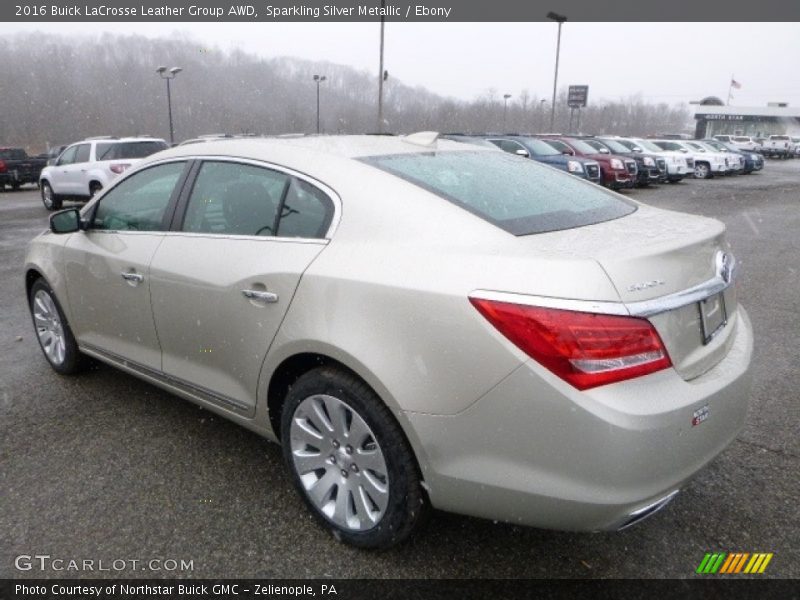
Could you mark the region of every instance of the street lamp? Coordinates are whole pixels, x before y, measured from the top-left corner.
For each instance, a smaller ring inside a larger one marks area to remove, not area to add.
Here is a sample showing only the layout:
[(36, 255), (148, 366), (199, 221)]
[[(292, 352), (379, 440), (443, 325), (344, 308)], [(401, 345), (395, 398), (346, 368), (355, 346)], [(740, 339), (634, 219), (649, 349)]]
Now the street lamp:
[(551, 115), (550, 128), (552, 132), (554, 129), (555, 110), (556, 102), (556, 94), (558, 73), (560, 49), (561, 28), (563, 23), (567, 21), (567, 17), (551, 11), (546, 15), (548, 19), (552, 20), (558, 23), (557, 51), (556, 54), (554, 78), (553, 93), (551, 108)]
[(314, 75), (313, 79), (316, 83), (316, 131), (318, 135), (320, 132), (320, 83), (326, 81), (326, 76)]
[(503, 125), (503, 130), (504, 134), (507, 130), (506, 128), (507, 108), (508, 100), (512, 97), (511, 94), (504, 94), (503, 99), (504, 97), (504, 102)]
[(384, 124), (383, 111), (383, 93), (384, 83), (388, 77), (388, 73), (384, 68), (384, 37), (385, 19), (384, 12), (386, 5), (386, 0), (381, 0), (380, 34), (379, 51), (379, 70), (378, 93), (378, 114), (377, 118), (378, 124), (378, 133), (382, 133)]
[(174, 134), (171, 101), (170, 80), (174, 79), (183, 69), (179, 67), (168, 68), (164, 66), (160, 66), (155, 70), (160, 76), (161, 78), (166, 80), (167, 90), (168, 108), (170, 135), (170, 144), (174, 146)]

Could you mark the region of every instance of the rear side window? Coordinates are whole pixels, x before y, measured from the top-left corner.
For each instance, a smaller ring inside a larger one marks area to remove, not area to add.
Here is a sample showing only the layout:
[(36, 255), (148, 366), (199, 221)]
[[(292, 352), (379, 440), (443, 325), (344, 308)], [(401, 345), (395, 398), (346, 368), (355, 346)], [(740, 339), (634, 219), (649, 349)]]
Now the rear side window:
[(535, 162), (506, 154), (490, 152), (431, 152), (362, 158), (362, 161), (404, 179), (445, 199), (514, 235), (523, 235), (574, 228), (619, 218), (636, 211), (635, 205), (593, 184), (586, 183), (573, 176), (556, 171)]
[(283, 173), (249, 165), (224, 162), (204, 162), (191, 192), (182, 230), (189, 232), (260, 236), (274, 236), (278, 207), (291, 178)]
[(185, 165), (183, 161), (151, 167), (130, 176), (109, 191), (99, 201), (92, 224), (93, 229), (124, 231), (162, 231), (166, 229), (165, 214), (176, 185), (180, 178)]
[(131, 159), (144, 158), (162, 150), (167, 149), (168, 145), (164, 142), (160, 141), (142, 141), (139, 142), (98, 143), (96, 149), (96, 160), (100, 161), (109, 160)]
[(333, 204), (329, 197), (312, 185), (288, 174), (267, 168), (237, 163), (208, 161), (203, 164), (190, 196), (184, 220), (183, 230), (188, 232), (232, 235), (324, 238), (333, 216)]

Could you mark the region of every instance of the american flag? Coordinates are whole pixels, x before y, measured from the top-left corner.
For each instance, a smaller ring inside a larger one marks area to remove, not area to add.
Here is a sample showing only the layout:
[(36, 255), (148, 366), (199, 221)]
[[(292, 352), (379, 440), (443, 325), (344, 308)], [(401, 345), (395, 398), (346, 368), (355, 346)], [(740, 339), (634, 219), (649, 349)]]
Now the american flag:
[(741, 84), (734, 79), (732, 79), (730, 84), (732, 88), (739, 89), (741, 89)]

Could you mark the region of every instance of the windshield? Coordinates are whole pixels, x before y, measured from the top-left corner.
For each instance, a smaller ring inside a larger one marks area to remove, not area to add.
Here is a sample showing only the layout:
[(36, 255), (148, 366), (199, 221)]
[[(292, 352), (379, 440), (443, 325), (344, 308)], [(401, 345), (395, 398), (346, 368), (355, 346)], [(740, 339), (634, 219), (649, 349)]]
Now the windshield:
[(740, 142), (749, 142), (751, 141), (749, 137), (737, 136), (736, 136), (732, 138), (733, 141)]
[(656, 141), (655, 144), (665, 150), (684, 152), (687, 150), (678, 143), (669, 141)]
[(596, 150), (603, 153), (609, 153), (608, 147), (604, 144), (598, 141), (594, 140), (589, 140), (585, 142)]
[(580, 140), (570, 140), (569, 144), (578, 151), (585, 154), (596, 154), (599, 152), (594, 148), (586, 142)]
[(110, 160), (129, 159), (144, 158), (167, 148), (167, 144), (162, 141), (141, 141), (137, 142), (107, 143), (98, 143), (96, 147), (96, 161)]
[(698, 143), (691, 142), (687, 142), (688, 146), (701, 152), (706, 152), (706, 148), (701, 145)]
[[(627, 146), (622, 143), (615, 140), (603, 139), (602, 143), (609, 148), (612, 152), (617, 153), (621, 153), (626, 154), (630, 152), (631, 148)], [(634, 144), (631, 144), (632, 147)]]
[(559, 153), (567, 153), (572, 154), (573, 150), (565, 143), (559, 140), (545, 139), (543, 142), (555, 149)]
[(649, 151), (654, 152), (661, 152), (665, 149), (647, 140), (637, 140), (634, 143), (638, 144), (642, 148)]
[(634, 212), (635, 205), (594, 185), (539, 164), (506, 153), (482, 152), (428, 152), (421, 153), (368, 157), (359, 160), (399, 177), (441, 197), (514, 235), (522, 235), (567, 229), (615, 219)]
[(526, 138), (522, 141), (532, 154), (536, 156), (545, 156), (560, 155), (561, 152), (548, 143), (536, 138)]

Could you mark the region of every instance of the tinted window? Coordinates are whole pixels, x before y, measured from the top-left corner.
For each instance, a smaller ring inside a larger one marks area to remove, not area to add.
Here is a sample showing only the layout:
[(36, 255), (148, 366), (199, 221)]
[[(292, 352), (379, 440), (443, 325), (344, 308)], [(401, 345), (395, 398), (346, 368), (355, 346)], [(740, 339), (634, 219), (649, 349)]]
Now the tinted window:
[(626, 154), (630, 152), (630, 148), (615, 140), (605, 140), (601, 140), (602, 144), (606, 146), (610, 150), (615, 153)]
[(286, 174), (255, 166), (224, 162), (204, 162), (192, 190), (184, 221), (183, 231), (224, 234), (273, 236), (276, 224), (277, 210), (290, 179)]
[(569, 144), (570, 145), (580, 152), (586, 154), (596, 154), (598, 151), (587, 143), (580, 140), (571, 140)]
[(90, 144), (79, 144), (76, 148), (74, 163), (81, 163), (88, 162), (91, 148)]
[(292, 181), (283, 205), (277, 234), (281, 237), (323, 238), (330, 224), (333, 212), (333, 206), (330, 199), (321, 191), (307, 182), (295, 178)]
[(332, 202), (325, 194), (310, 184), (284, 173), (256, 166), (225, 162), (205, 162), (192, 189), (182, 230), (190, 232), (259, 236), (301, 237), (315, 238), (324, 237), (330, 224), (333, 212)]
[(557, 151), (556, 153), (566, 153), (573, 154), (574, 152), (567, 144), (558, 140), (549, 140), (549, 139), (542, 143), (544, 143)]
[(168, 148), (167, 143), (160, 141), (143, 141), (139, 142), (134, 142), (98, 143), (96, 149), (96, 161), (110, 160), (144, 158), (160, 151)]
[(57, 162), (58, 165), (64, 165), (73, 164), (77, 148), (77, 146), (73, 146), (68, 148), (62, 153)]
[(5, 160), (23, 160), (27, 158), (26, 152), (22, 149), (8, 148), (0, 149), (0, 159)]
[(161, 231), (165, 229), (164, 221), (165, 213), (174, 189), (183, 171), (185, 163), (177, 162), (151, 167), (128, 177), (108, 192), (99, 202), (92, 225), (94, 229), (130, 231)]
[(596, 186), (540, 165), (534, 161), (521, 160), (506, 154), (486, 152), (432, 152), (363, 158), (361, 160), (413, 183), (449, 201), (515, 235), (520, 235), (571, 228), (614, 219), (632, 213), (636, 206)]

